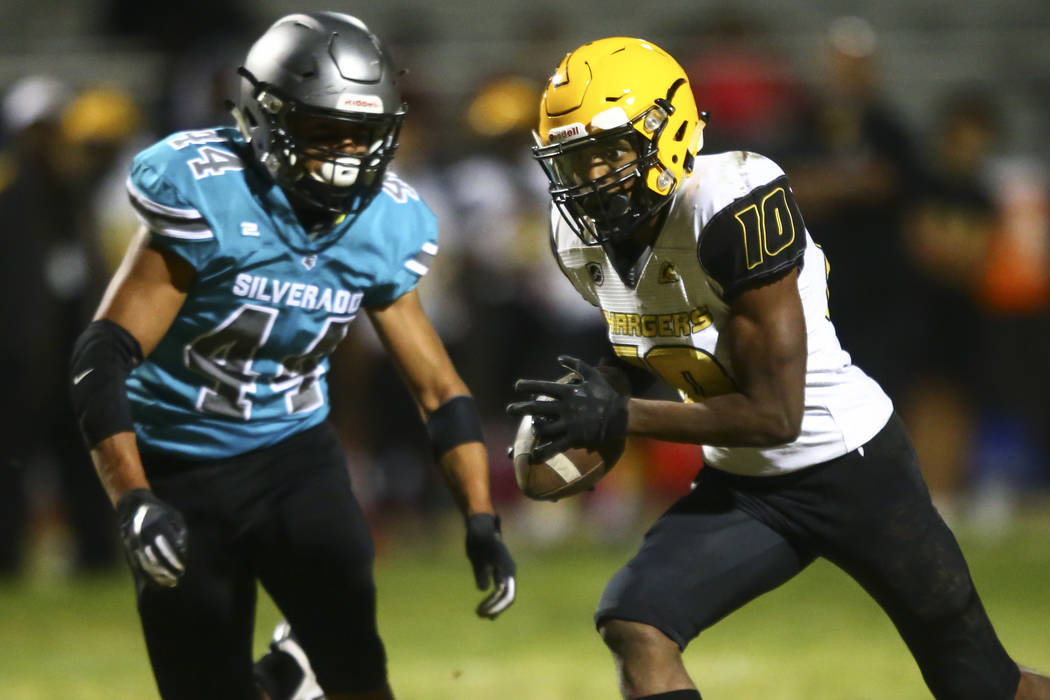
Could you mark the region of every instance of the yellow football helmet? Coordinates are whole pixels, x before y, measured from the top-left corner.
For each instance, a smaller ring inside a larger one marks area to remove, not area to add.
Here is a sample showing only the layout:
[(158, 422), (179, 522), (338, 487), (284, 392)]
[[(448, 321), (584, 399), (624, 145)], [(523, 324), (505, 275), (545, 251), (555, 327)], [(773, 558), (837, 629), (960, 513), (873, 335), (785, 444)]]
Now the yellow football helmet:
[(651, 42), (636, 38), (614, 37), (590, 42), (567, 54), (547, 83), (541, 102), (534, 154), (550, 179), (550, 194), (568, 223), (586, 244), (593, 244), (622, 238), (650, 220), (669, 203), (700, 148), (707, 114), (699, 115), (685, 70), (667, 53)]

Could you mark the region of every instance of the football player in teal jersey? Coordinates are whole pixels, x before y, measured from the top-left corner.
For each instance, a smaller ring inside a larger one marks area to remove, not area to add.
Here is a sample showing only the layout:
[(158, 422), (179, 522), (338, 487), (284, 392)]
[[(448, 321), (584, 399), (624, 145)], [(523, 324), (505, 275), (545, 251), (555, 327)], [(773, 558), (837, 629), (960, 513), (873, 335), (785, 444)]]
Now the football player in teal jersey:
[[(237, 126), (175, 133), (137, 155), (127, 188), (143, 226), (74, 351), (71, 366), (71, 397), (100, 479), (118, 512), (122, 537), (135, 578), (139, 612), (157, 685), (165, 699), (352, 698), (391, 698), (383, 647), (376, 629), (372, 538), (351, 489), (342, 447), (327, 418), (327, 359), (357, 315), (364, 310), (399, 370), (426, 423), (434, 454), (466, 519), (466, 549), (479, 589), (491, 589), (476, 613), (493, 619), (515, 600), (515, 565), (503, 541), (489, 494), (488, 463), (477, 409), (420, 304), (416, 286), (437, 251), (435, 218), (413, 189), (389, 171), (404, 111), (396, 70), (377, 37), (353, 16), (322, 12), (283, 16), (257, 40), (239, 71), (243, 87), (233, 111)], [(277, 631), (271, 656), (254, 670), (251, 655), (257, 581), (267, 590), (290, 624)], [(288, 687), (281, 666), (295, 665)]]

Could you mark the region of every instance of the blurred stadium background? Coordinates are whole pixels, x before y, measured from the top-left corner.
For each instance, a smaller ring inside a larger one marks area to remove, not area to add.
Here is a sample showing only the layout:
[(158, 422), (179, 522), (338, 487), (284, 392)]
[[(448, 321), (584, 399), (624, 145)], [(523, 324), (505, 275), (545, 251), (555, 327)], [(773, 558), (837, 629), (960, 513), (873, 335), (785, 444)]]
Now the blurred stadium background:
[[(962, 540), (981, 591), (1007, 645), (1023, 663), (1050, 670), (1050, 554), (1045, 544), (1050, 533), (1050, 178), (1050, 5), (1036, 0), (735, 2), (626, 2), (318, 2), (199, 0), (160, 4), (112, 0), (0, 0), (0, 225), (4, 247), (0, 262), (0, 356), (15, 394), (0, 415), (0, 698), (149, 698), (153, 692), (127, 575), (117, 557), (109, 512), (67, 414), (64, 366), (70, 344), (94, 308), (135, 224), (121, 187), (134, 151), (171, 131), (228, 123), (222, 100), (234, 95), (236, 66), (253, 38), (281, 13), (330, 8), (358, 15), (386, 40), (404, 67), (410, 111), (394, 168), (419, 190), (441, 220), (441, 255), (422, 286), (426, 305), (483, 409), (492, 454), (494, 489), (521, 572), (521, 601), (498, 624), (479, 624), (469, 613), (475, 597), (450, 501), (431, 467), (421, 425), (365, 322), (356, 326), (332, 365), (334, 419), (344, 434), (356, 486), (379, 541), (380, 623), (388, 643), (394, 688), (407, 698), (614, 698), (613, 668), (589, 619), (605, 580), (629, 557), (647, 523), (686, 489), (701, 460), (694, 448), (639, 441), (593, 495), (554, 505), (522, 502), (503, 452), (514, 428), (501, 412), (515, 377), (553, 375), (561, 351), (595, 358), (604, 346), (602, 317), (577, 299), (547, 254), (543, 177), (527, 152), (541, 83), (565, 52), (590, 39), (618, 33), (648, 37), (674, 53), (690, 74), (700, 107), (712, 110), (706, 150), (745, 148), (773, 156), (788, 170), (809, 228), (831, 258), (831, 311), (847, 351), (890, 391), (916, 442), (936, 501)], [(920, 677), (889, 624), (851, 581), (821, 564), (700, 638), (686, 655), (708, 698), (926, 698)], [(260, 649), (278, 614), (265, 603), (260, 612)]]

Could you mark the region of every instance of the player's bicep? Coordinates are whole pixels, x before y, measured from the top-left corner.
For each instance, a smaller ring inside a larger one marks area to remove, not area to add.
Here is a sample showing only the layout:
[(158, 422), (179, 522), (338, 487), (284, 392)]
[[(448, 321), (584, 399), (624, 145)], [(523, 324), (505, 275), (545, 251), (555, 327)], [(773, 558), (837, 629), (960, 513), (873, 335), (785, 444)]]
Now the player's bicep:
[(777, 418), (796, 432), (800, 424), (803, 410), (807, 352), (805, 320), (797, 280), (797, 270), (792, 268), (742, 292), (731, 302), (725, 335), (729, 345), (730, 357), (739, 390), (750, 398), (760, 410), (775, 413)]
[(370, 307), (367, 311), (374, 327), (416, 402), (425, 413), (431, 412), (451, 397), (469, 393), (455, 369), (439, 336), (424, 312), (417, 291), (412, 290), (390, 303), (376, 307)]
[(134, 336), (141, 346), (143, 355), (148, 356), (166, 333), (178, 313), (197, 274), (189, 263), (173, 253), (164, 251), (151, 245), (149, 233), (143, 226), (136, 235), (121, 264), (110, 283), (95, 315), (95, 319), (106, 319), (118, 324)]

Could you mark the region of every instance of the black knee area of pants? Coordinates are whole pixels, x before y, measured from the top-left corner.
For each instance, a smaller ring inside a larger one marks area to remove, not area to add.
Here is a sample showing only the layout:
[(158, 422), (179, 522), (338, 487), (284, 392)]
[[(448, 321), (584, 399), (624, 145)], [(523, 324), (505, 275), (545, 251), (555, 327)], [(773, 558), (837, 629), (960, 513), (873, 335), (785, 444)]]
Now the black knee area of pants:
[(387, 682), (386, 659), (385, 651), (381, 641), (378, 636), (372, 636), (367, 639), (354, 639), (354, 647), (359, 650), (353, 658), (344, 660), (350, 675), (346, 688), (350, 693), (361, 693), (377, 690), (385, 686)]
[(641, 697), (636, 700), (702, 700), (700, 694), (697, 690), (689, 689), (678, 690)]
[[(810, 559), (797, 551), (777, 533), (747, 514), (725, 508), (719, 496), (718, 484), (709, 489), (698, 490), (683, 498), (657, 521), (647, 533), (641, 549), (630, 562), (616, 573), (604, 589), (595, 614), (595, 623), (599, 627), (612, 620), (640, 622), (657, 629), (683, 649), (699, 633), (751, 599), (779, 585), (805, 567)], [(691, 552), (687, 558), (681, 552)]]
[(361, 635), (349, 629), (343, 630), (354, 653), (338, 656), (329, 656), (306, 650), (319, 683), (328, 694), (341, 693), (361, 693), (373, 691), (385, 687), (387, 680), (386, 656), (384, 647), (379, 637), (373, 634)]
[(976, 592), (971, 585), (967, 600), (961, 609), (940, 608), (938, 617), (929, 619), (921, 629), (900, 630), (920, 667), (923, 677), (933, 696), (941, 700), (978, 700), (994, 698), (1004, 700), (1013, 698), (1020, 679), (1020, 671), (998, 639)]
[(328, 694), (343, 693), (360, 693), (372, 691), (385, 687), (387, 680), (386, 657), (384, 646), (373, 624), (341, 625), (336, 629), (330, 630), (330, 634), (338, 634), (341, 638), (338, 645), (327, 642), (322, 645), (310, 644), (299, 634), (299, 640), (308, 656), (319, 683)]

